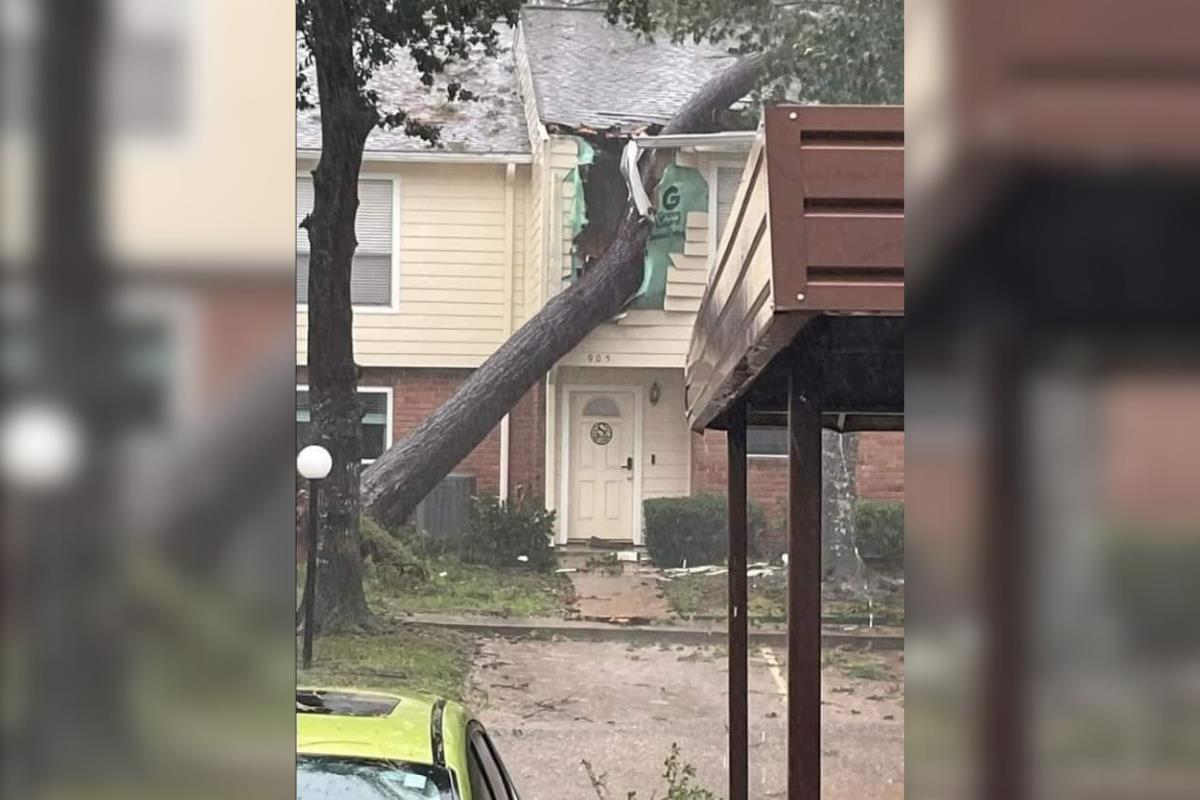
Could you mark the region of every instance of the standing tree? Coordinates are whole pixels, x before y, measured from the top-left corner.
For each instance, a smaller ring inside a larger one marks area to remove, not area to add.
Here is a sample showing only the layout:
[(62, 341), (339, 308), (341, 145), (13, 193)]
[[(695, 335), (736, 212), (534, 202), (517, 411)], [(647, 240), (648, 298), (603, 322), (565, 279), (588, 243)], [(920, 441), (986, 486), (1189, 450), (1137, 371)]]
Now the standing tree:
[[(607, 0), (608, 21), (633, 28), (649, 38), (663, 32), (676, 42), (688, 39), (727, 43), (741, 58), (699, 90), (663, 129), (664, 134), (713, 131), (718, 115), (750, 92), (771, 100), (791, 98), (829, 102), (899, 102), (902, 92), (903, 42), (902, 0), (814, 0), (805, 3), (774, 0)], [(635, 293), (642, 279), (643, 252), (651, 225), (629, 205), (605, 254), (568, 288), (554, 297), (464, 382), (454, 395), (410, 434), (377, 459), (363, 474), (363, 501), (376, 518), (398, 524), (405, 522), (419, 501), (490, 432), (527, 391), (594, 328), (615, 316)], [(666, 159), (661, 153), (646, 172), (645, 183), (650, 196)]]
[[(325, 631), (362, 627), (371, 621), (362, 586), (362, 564), (358, 531), (362, 411), (357, 396), (357, 377), (352, 338), (351, 265), (357, 243), (355, 232), (360, 167), (368, 135), (377, 127), (397, 128), (433, 143), (437, 141), (437, 129), (410, 117), (404, 108), (385, 108), (371, 83), (372, 76), (404, 54), (410, 56), (428, 88), (448, 64), (471, 58), (477, 50), (488, 56), (496, 54), (498, 20), (514, 24), (520, 0), (478, 0), (469, 3), (426, 0), (297, 0), (297, 28), (302, 45), (297, 82), (297, 106), (302, 110), (320, 105), (322, 143), (320, 160), (314, 172), (314, 208), (302, 223), (310, 242), (308, 294), (308, 378), (313, 426), (317, 439), (333, 456), (334, 468), (322, 485), (320, 508), (322, 537), (317, 604), (318, 626)], [(449, 100), (471, 100), (471, 94), (452, 81), (445, 87)], [(314, 95), (311, 75), (317, 79)]]

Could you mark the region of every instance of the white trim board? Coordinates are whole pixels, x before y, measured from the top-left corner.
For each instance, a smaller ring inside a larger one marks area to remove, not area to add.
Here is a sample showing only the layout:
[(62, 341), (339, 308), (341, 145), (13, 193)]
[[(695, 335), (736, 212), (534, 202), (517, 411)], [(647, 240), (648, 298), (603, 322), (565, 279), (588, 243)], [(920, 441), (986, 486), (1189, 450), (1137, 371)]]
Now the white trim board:
[(559, 488), (557, 543), (564, 546), (567, 542), (567, 527), (569, 523), (570, 440), (572, 399), (572, 393), (594, 393), (603, 392), (632, 394), (634, 407), (634, 468), (632, 500), (633, 506), (631, 517), (633, 530), (631, 538), (635, 545), (643, 545), (643, 463), (643, 387), (639, 385), (615, 384), (604, 385), (592, 384), (562, 384), (560, 388), (560, 405), (559, 425), (561, 444), (559, 456), (561, 468)]

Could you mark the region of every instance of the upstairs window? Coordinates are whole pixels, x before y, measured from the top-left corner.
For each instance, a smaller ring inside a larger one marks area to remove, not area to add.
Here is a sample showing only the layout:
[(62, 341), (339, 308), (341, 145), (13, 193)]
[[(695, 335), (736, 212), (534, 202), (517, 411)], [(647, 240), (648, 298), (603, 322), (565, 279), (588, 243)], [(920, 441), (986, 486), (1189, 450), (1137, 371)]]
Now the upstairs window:
[[(359, 182), (359, 206), (356, 218), (356, 236), (358, 243), (353, 259), (351, 274), (351, 298), (353, 305), (368, 308), (387, 308), (393, 305), (395, 273), (394, 266), (394, 249), (393, 181), (386, 179), (368, 179)], [(311, 211), (315, 200), (312, 177), (304, 176), (297, 179), (296, 280), (296, 301), (298, 305), (307, 305), (308, 275), (310, 248), (307, 230), (298, 226)]]
[(713, 194), (714, 213), (716, 218), (715, 229), (715, 238), (713, 244), (714, 251), (720, 242), (725, 229), (734, 211), (734, 203), (742, 172), (741, 167), (719, 166), (716, 169), (716, 190)]
[(786, 457), (788, 453), (788, 428), (764, 427), (749, 427), (747, 431), (747, 455), (753, 457)]

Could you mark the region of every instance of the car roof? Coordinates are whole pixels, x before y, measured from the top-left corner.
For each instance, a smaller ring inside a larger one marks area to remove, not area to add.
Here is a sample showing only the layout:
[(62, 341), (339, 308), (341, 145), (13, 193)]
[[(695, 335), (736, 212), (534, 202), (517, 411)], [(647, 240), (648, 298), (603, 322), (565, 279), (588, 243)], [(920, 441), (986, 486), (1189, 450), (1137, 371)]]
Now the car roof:
[[(430, 765), (436, 764), (433, 720), (437, 711), (441, 719), (442, 752), (450, 756), (450, 765), (455, 766), (453, 757), (467, 722), (467, 713), (461, 705), (435, 696), (354, 688), (303, 687), (296, 690), (297, 714), (297, 754), (394, 760)], [(439, 763), (445, 766), (447, 759), (444, 755)]]

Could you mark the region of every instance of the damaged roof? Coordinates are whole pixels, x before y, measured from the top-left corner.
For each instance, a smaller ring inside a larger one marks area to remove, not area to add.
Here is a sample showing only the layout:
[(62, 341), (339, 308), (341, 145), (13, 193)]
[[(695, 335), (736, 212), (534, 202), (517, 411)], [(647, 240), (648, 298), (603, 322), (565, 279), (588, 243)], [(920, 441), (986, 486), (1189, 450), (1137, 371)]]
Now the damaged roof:
[[(481, 53), (468, 62), (451, 65), (437, 80), (432, 90), (428, 90), (420, 83), (420, 74), (410, 56), (402, 55), (387, 68), (379, 71), (370, 83), (380, 94), (383, 111), (405, 108), (418, 120), (441, 126), (441, 144), (435, 147), (420, 139), (406, 135), (402, 130), (373, 129), (366, 143), (366, 152), (441, 152), (525, 154), (531, 152), (512, 58), (513, 30), (500, 24), (497, 58), (489, 58)], [(319, 107), (297, 113), (296, 147), (301, 150), (318, 150), (321, 146)], [(446, 101), (445, 85), (454, 79), (481, 98), (475, 101), (450, 103)], [(310, 79), (315, 100), (316, 88), (315, 74), (310, 66)]]
[(705, 43), (676, 45), (662, 38), (652, 44), (623, 28), (609, 25), (601, 10), (550, 6), (525, 6), (521, 13), (522, 33), (535, 88), (538, 111), (543, 123), (567, 126), (630, 130), (650, 124), (664, 124), (704, 82), (733, 62), (733, 57), (723, 48)]

